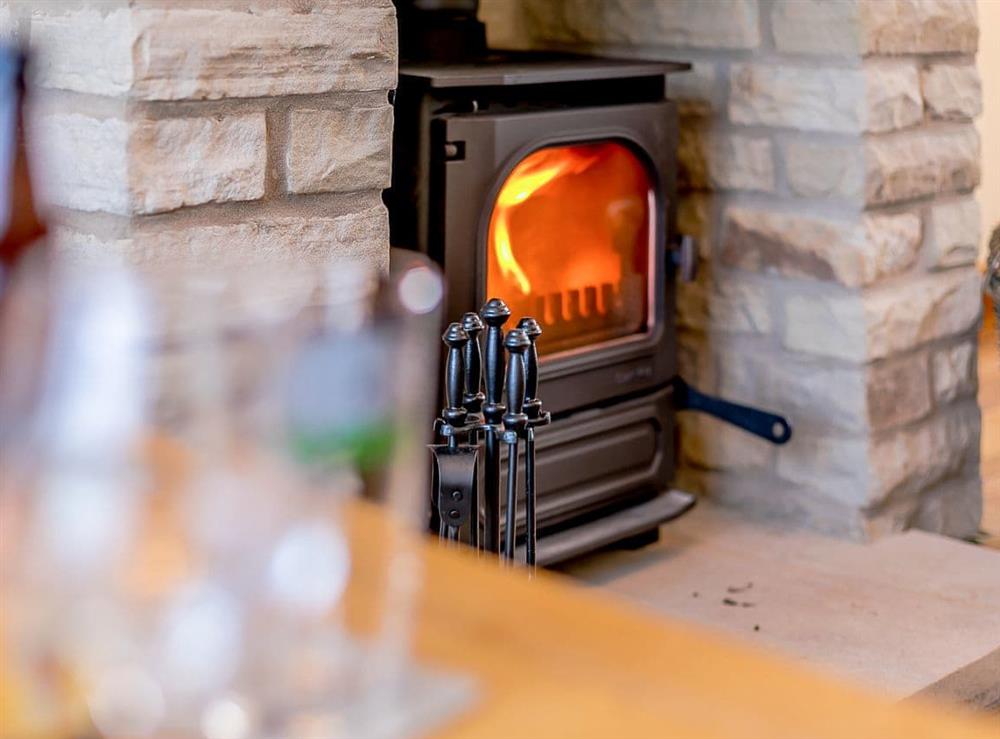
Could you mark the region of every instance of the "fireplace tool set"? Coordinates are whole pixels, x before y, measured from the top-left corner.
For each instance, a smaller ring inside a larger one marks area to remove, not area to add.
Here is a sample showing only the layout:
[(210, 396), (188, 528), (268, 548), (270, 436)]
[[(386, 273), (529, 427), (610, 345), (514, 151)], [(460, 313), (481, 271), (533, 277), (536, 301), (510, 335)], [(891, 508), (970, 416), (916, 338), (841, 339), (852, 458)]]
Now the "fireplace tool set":
[[(538, 357), (536, 343), (543, 330), (534, 318), (526, 317), (504, 335), (503, 329), (512, 313), (502, 300), (493, 298), (484, 305), (479, 314), (468, 312), (460, 322), (450, 323), (442, 338), (448, 349), (445, 371), (446, 406), (435, 421), (435, 439), (442, 442), (431, 446), (434, 462), (434, 512), (438, 521), (438, 536), (449, 541), (460, 541), (478, 549), (501, 553), (504, 560), (513, 562), (515, 556), (519, 458), (524, 457), (524, 494), (526, 527), (525, 562), (531, 568), (536, 563), (536, 501), (534, 428), (550, 423), (550, 417), (538, 396)], [(507, 446), (507, 468), (505, 498), (506, 522), (501, 543), (501, 443)], [(479, 336), (485, 331), (485, 351), (481, 348)], [(479, 472), (481, 450), (483, 474), (481, 484)]]

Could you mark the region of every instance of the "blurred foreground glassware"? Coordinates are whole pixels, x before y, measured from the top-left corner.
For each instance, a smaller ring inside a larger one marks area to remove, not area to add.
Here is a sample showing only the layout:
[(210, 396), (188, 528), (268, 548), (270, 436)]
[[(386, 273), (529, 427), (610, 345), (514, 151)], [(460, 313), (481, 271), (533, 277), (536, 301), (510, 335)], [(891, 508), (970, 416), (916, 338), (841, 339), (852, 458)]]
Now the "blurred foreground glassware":
[[(0, 593), (0, 709), (8, 736), (201, 736), (212, 739), (266, 736), (398, 736), (417, 726), (401, 713), (409, 672), (409, 633), (421, 566), (411, 532), (425, 523), (426, 461), (423, 430), (432, 399), (442, 285), (436, 272), (418, 261), (399, 271), (392, 282), (358, 266), (297, 264), (180, 268), (145, 274), (113, 265), (29, 270), (13, 284), (0, 319)], [(370, 641), (359, 641), (336, 614), (353, 571), (342, 511), (344, 500), (360, 495), (385, 504), (388, 523), (366, 576), (378, 584)], [(13, 395), (18, 402), (2, 402), (8, 377), (31, 379)], [(34, 322), (14, 320), (27, 309)]]

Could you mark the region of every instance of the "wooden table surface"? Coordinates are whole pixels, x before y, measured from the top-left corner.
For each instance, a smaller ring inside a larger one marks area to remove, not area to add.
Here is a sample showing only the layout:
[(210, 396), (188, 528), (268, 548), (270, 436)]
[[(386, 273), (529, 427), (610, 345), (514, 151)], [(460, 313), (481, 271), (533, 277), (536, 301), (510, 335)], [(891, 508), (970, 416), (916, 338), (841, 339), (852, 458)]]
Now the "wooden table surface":
[[(432, 542), (419, 542), (413, 549), (422, 564), (424, 582), (416, 601), (415, 650), (419, 662), (473, 676), (480, 690), (477, 702), (433, 736), (440, 738), (652, 737), (782, 739), (885, 739), (891, 737), (949, 739), (1000, 739), (1000, 717), (970, 717), (911, 702), (898, 703), (812, 672), (741, 643), (691, 626), (657, 617), (599, 593), (574, 586), (571, 580), (544, 573), (530, 581), (523, 570), (508, 570)], [(362, 632), (371, 626), (380, 592), (372, 573), (385, 571), (386, 523), (380, 514), (361, 505), (350, 513), (355, 573), (345, 601), (348, 623)]]

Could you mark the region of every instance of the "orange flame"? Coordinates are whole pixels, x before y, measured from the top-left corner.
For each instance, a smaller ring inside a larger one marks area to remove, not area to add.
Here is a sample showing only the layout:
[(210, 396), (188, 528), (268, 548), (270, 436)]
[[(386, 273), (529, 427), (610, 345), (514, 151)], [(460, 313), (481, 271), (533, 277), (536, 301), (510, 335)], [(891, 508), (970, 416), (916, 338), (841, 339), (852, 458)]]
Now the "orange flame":
[(582, 154), (569, 147), (543, 149), (529, 156), (515, 167), (499, 192), (496, 201), (491, 231), (497, 262), (504, 278), (514, 280), (523, 295), (531, 293), (531, 282), (514, 255), (510, 233), (509, 222), (514, 208), (527, 200), (562, 175), (582, 173), (597, 161), (598, 156)]
[(645, 326), (648, 304), (646, 285), (652, 221), (653, 185), (644, 164), (626, 145), (611, 141), (555, 146), (533, 151), (515, 166), (497, 194), (488, 231), (487, 293), (507, 301), (515, 315), (533, 315), (542, 323), (545, 337), (538, 349), (543, 354), (638, 332)]

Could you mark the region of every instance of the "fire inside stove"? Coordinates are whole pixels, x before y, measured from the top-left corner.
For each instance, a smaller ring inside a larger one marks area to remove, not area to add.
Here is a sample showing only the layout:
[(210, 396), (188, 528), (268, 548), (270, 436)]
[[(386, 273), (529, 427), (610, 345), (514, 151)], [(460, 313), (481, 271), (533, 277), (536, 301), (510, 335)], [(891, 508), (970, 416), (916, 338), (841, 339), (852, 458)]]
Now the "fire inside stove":
[(649, 304), (647, 280), (654, 223), (655, 190), (647, 169), (637, 155), (623, 143), (607, 142), (552, 146), (534, 151), (516, 165), (499, 190), (489, 224), (487, 294), (505, 299), (515, 315), (534, 315), (543, 325), (546, 340), (538, 345), (541, 353), (550, 354), (636, 334), (646, 330)]

